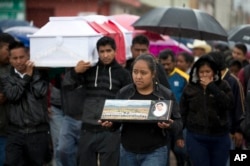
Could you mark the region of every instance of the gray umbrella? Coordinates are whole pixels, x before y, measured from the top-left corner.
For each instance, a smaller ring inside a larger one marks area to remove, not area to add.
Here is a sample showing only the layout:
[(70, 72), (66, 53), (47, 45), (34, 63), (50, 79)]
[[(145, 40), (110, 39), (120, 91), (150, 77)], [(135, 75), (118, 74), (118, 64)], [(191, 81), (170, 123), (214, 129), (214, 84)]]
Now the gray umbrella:
[(218, 40), (227, 41), (227, 34), (225, 30), (215, 18), (207, 13), (194, 9), (178, 7), (159, 7), (153, 9), (142, 16), (136, 21), (133, 25), (135, 29), (142, 29), (168, 35), (171, 36), (175, 36), (189, 38), (205, 40)]
[(243, 43), (250, 44), (250, 24), (243, 24), (245, 25), (240, 25), (233, 28), (228, 32), (228, 40), (230, 41), (239, 42)]

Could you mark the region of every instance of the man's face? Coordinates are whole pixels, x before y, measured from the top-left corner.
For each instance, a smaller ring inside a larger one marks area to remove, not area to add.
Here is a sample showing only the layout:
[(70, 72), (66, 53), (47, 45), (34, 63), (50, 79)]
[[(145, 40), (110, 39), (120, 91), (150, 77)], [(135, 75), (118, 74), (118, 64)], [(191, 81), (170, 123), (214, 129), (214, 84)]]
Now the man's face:
[(102, 63), (106, 65), (110, 64), (114, 59), (115, 57), (115, 53), (116, 53), (114, 49), (109, 45), (104, 45), (106, 46), (100, 46), (98, 51), (99, 57)]
[(183, 56), (179, 55), (178, 54), (176, 61), (176, 67), (185, 72), (190, 68), (192, 64), (188, 63)]
[(10, 45), (6, 43), (1, 45), (3, 46), (1, 47), (0, 48), (0, 64), (8, 64), (9, 62), (9, 56), (8, 45)]
[(148, 50), (148, 46), (145, 44), (135, 44), (131, 46), (131, 49), (132, 57), (135, 58), (142, 54), (148, 53), (149, 51)]
[(241, 50), (236, 47), (234, 47), (232, 51), (232, 55), (234, 59), (241, 61), (243, 61), (245, 58), (245, 56), (242, 50)]
[(200, 57), (206, 54), (205, 49), (201, 48), (195, 48), (191, 51), (193, 52), (193, 56), (198, 57)]
[(29, 55), (27, 51), (23, 48), (15, 48), (17, 49), (12, 49), (10, 52), (10, 56), (9, 60), (11, 65), (18, 71), (21, 73), (25, 73), (26, 69), (26, 63), (29, 59)]
[(171, 57), (166, 58), (168, 59), (159, 59), (160, 64), (161, 63), (165, 70), (168, 75), (173, 71), (175, 66), (175, 62), (172, 61)]
[(159, 104), (156, 105), (158, 111), (159, 109), (159, 111), (163, 110), (163, 105), (159, 103)]

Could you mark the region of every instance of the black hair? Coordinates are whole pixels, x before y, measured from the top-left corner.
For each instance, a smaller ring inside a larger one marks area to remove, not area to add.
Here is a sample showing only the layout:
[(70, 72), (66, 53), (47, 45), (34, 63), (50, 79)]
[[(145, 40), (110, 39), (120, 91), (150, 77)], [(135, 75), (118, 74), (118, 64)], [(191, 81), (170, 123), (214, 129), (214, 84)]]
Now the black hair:
[(162, 102), (158, 102), (158, 103), (155, 104), (158, 105), (162, 105), (163, 107), (163, 103)]
[(220, 52), (224, 52), (230, 49), (229, 48), (229, 47), (227, 42), (220, 42), (222, 41), (218, 42), (214, 45), (214, 48), (220, 51)]
[(100, 38), (97, 42), (96, 47), (97, 51), (99, 51), (100, 46), (103, 46), (110, 45), (113, 50), (116, 50), (116, 44), (114, 39), (108, 36), (104, 36)]
[(2, 47), (4, 43), (5, 44), (9, 44), (15, 42), (15, 38), (9, 34), (7, 33), (0, 33), (0, 47)]
[(211, 52), (206, 55), (211, 56), (217, 65), (219, 70), (223, 70), (227, 67), (226, 62), (226, 58), (225, 60), (226, 55), (222, 52)]
[(186, 52), (180, 52), (180, 54), (179, 52), (177, 56), (183, 56), (185, 61), (188, 63), (192, 64), (194, 61), (194, 57), (190, 54)]
[(245, 44), (241, 43), (237, 43), (237, 44), (234, 45), (236, 46), (233, 46), (241, 50), (244, 54), (244, 56), (247, 52), (247, 48)]
[(143, 54), (139, 56), (133, 61), (132, 65), (132, 69), (133, 69), (134, 65), (137, 61), (142, 60), (146, 62), (151, 72), (156, 74), (157, 67), (156, 66), (156, 61), (153, 56), (154, 55), (148, 54)]
[(169, 59), (167, 58), (171, 57), (171, 61), (174, 62), (175, 62), (175, 54), (172, 50), (168, 49), (166, 49), (162, 51), (158, 54), (159, 61), (160, 60), (162, 59), (163, 60)]
[(148, 46), (149, 46), (149, 42), (150, 43), (148, 38), (144, 35), (138, 35), (134, 37), (132, 41), (132, 45), (139, 44), (143, 44), (144, 46), (144, 44)]
[(9, 47), (9, 51), (11, 51), (12, 49), (21, 48), (25, 48), (23, 49), (27, 50), (25, 46), (22, 42), (17, 41), (13, 41), (15, 42), (10, 43), (8, 49)]
[(233, 66), (237, 66), (240, 70), (242, 68), (242, 64), (239, 60), (233, 59), (229, 62), (229, 67)]
[(220, 82), (221, 80), (221, 73), (219, 69), (217, 64), (212, 57), (207, 54), (202, 56), (194, 63), (194, 64), (191, 69), (189, 81), (191, 83), (198, 83), (199, 81), (198, 74), (199, 70), (202, 66), (207, 65), (213, 70), (215, 77), (216, 77), (214, 81), (216, 82), (214, 83)]

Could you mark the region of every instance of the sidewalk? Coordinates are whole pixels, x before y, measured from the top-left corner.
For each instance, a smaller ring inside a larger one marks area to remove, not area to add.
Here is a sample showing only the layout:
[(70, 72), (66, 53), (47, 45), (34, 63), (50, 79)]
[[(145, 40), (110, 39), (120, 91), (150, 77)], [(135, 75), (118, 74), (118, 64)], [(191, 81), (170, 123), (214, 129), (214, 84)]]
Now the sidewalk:
[(170, 165), (168, 166), (177, 166), (176, 160), (174, 155), (172, 151), (170, 151)]

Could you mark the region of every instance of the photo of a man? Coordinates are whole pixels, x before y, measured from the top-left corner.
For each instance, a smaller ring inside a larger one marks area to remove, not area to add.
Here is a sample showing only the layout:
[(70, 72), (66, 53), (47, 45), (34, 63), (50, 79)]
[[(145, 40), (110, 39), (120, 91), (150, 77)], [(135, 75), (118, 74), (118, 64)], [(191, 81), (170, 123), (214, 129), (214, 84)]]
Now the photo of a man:
[(167, 110), (167, 108), (166, 103), (162, 102), (157, 102), (154, 106), (153, 115), (157, 117), (160, 117), (166, 114)]

